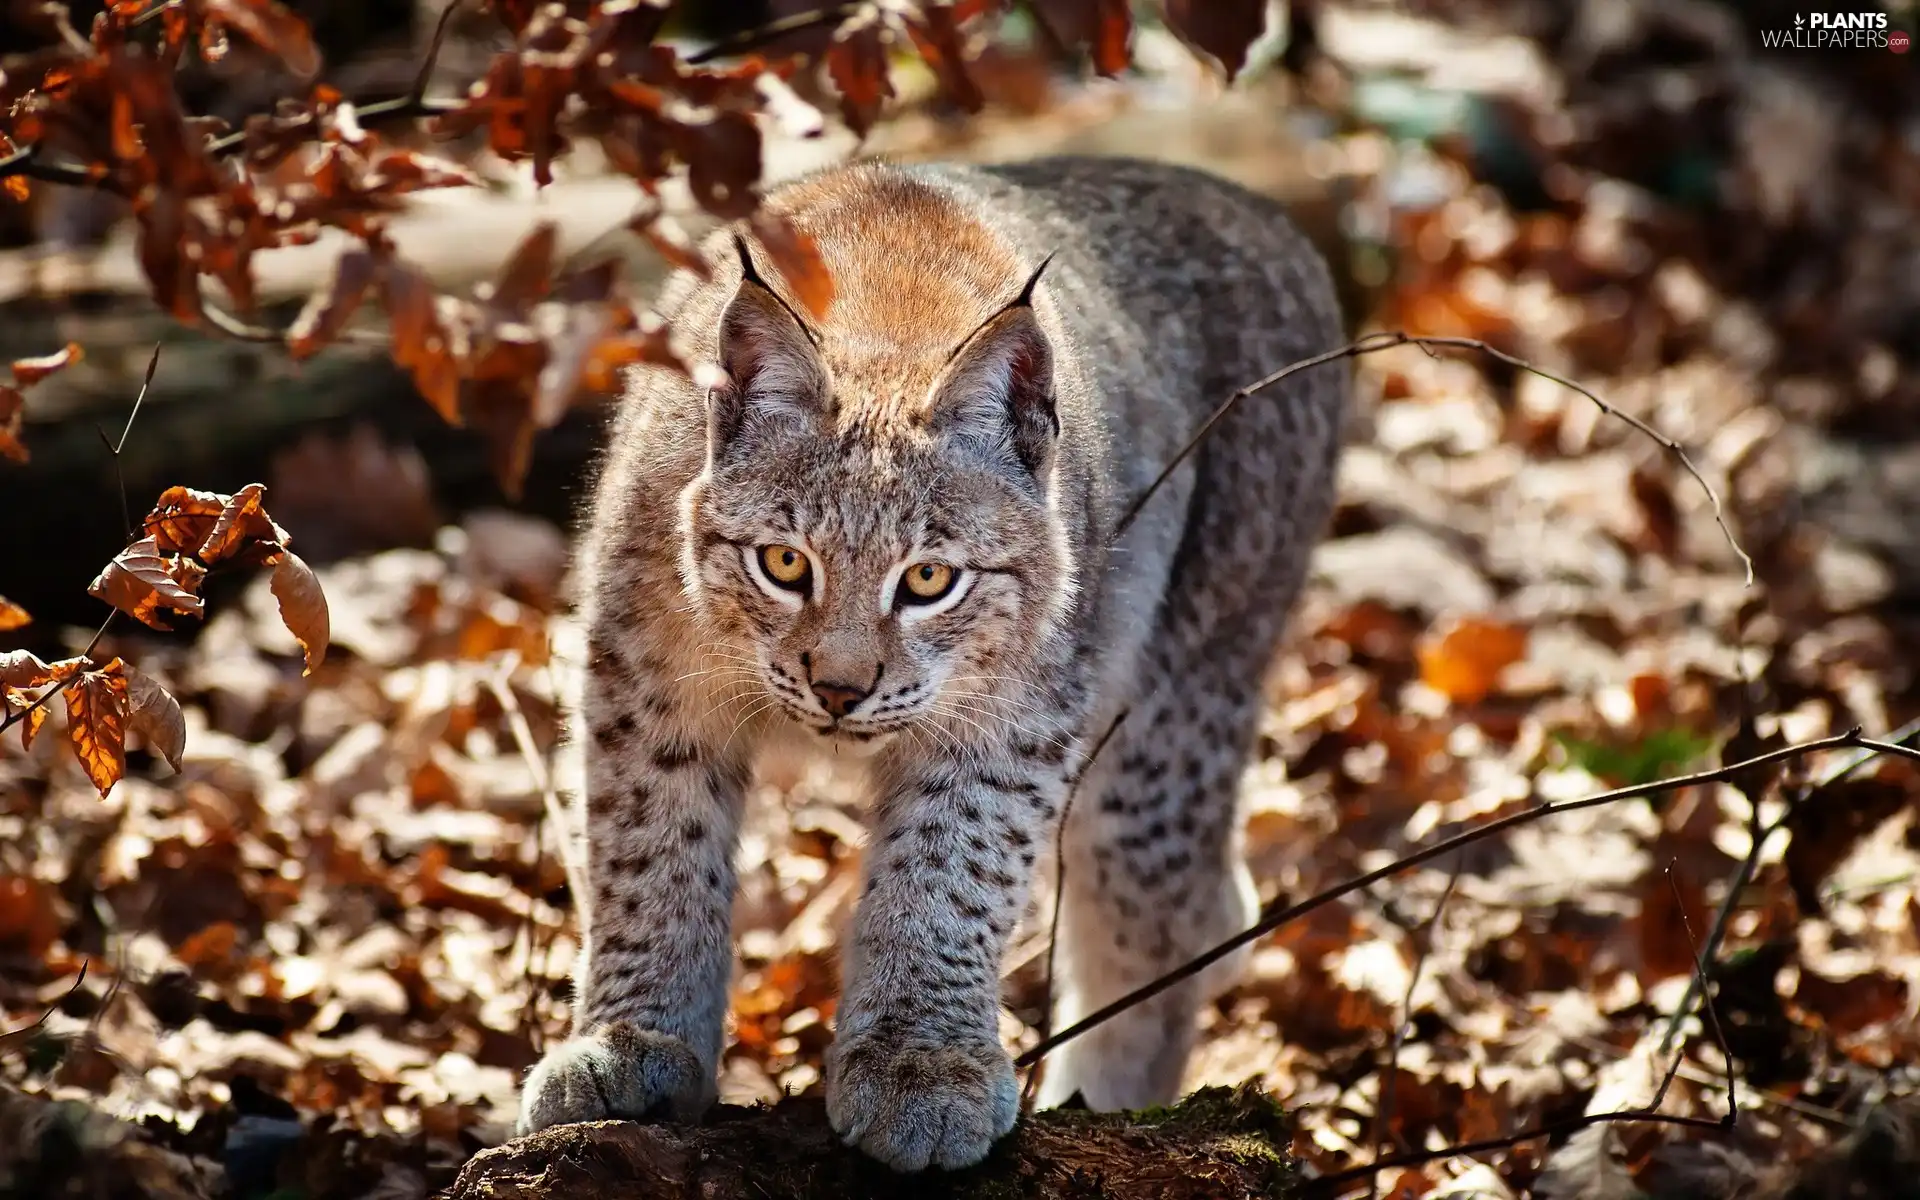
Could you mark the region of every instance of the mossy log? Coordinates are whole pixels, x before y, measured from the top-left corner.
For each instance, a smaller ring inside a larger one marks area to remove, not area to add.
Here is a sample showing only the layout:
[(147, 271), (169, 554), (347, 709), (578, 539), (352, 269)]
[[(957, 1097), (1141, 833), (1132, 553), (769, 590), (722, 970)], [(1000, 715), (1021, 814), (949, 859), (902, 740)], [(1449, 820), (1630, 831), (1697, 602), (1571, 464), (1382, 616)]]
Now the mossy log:
[(980, 1165), (961, 1171), (899, 1176), (839, 1142), (818, 1099), (787, 1099), (770, 1108), (722, 1107), (696, 1127), (609, 1121), (555, 1127), (483, 1152), (470, 1161), (441, 1200), (662, 1200), (701, 1196), (702, 1200), (846, 1200), (852, 1198), (931, 1200), (1201, 1200), (1293, 1197), (1300, 1179), (1288, 1149), (1292, 1127), (1276, 1102), (1254, 1089), (1211, 1088), (1195, 1094), (1174, 1107), (1124, 1115), (1053, 1109), (1027, 1117)]

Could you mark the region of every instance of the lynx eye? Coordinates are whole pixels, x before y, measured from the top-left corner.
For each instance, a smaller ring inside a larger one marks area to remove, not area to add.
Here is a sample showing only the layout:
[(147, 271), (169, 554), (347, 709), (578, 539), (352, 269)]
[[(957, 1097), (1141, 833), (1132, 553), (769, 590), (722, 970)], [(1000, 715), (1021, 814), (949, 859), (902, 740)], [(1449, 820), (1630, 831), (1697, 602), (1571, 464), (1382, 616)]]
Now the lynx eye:
[(791, 591), (806, 592), (810, 574), (810, 564), (805, 555), (794, 547), (782, 544), (773, 544), (760, 547), (758, 553), (760, 566), (769, 579), (778, 586)]
[(909, 565), (902, 578), (903, 590), (896, 599), (902, 604), (928, 604), (938, 601), (950, 592), (959, 578), (959, 572), (947, 564), (923, 562)]

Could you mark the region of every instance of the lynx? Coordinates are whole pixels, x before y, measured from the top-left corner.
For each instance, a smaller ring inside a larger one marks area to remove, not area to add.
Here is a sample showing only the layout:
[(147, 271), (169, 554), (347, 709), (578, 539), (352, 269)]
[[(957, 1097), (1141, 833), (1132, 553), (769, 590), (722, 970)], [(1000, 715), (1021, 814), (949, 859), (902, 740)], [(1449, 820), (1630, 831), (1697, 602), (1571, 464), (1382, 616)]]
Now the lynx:
[[(721, 230), (702, 246), (711, 271), (677, 275), (661, 300), (682, 357), (717, 370), (638, 369), (605, 455), (580, 560), (588, 648), (575, 737), (585, 757), (574, 884), (584, 929), (572, 1034), (526, 1081), (521, 1130), (602, 1117), (694, 1119), (715, 1099), (732, 963), (733, 846), (756, 758), (771, 747), (854, 759), (866, 783), (870, 833), (823, 1085), (832, 1126), (847, 1142), (900, 1171), (972, 1165), (1016, 1122), (1017, 1078), (997, 1032), (1001, 962), (1043, 853), (1062, 853), (1056, 1024), (1070, 1023), (1246, 925), (1255, 907), (1235, 810), (1263, 702), (1262, 679), (1332, 502), (1348, 383), (1335, 367), (1303, 372), (1237, 406), (1116, 538), (1122, 514), (1233, 389), (1342, 340), (1335, 298), (1322, 260), (1274, 202), (1193, 170), (1122, 159), (1059, 158), (996, 167), (845, 165), (773, 189), (764, 203), (813, 240), (837, 290), (823, 317), (811, 315), (745, 228)], [(1168, 1102), (1178, 1094), (1201, 1003), (1239, 970), (1235, 959), (1067, 1042), (1045, 1065), (1040, 1101), (1116, 1109)], [(1124, 710), (1126, 718), (1097, 757), (1090, 750)]]

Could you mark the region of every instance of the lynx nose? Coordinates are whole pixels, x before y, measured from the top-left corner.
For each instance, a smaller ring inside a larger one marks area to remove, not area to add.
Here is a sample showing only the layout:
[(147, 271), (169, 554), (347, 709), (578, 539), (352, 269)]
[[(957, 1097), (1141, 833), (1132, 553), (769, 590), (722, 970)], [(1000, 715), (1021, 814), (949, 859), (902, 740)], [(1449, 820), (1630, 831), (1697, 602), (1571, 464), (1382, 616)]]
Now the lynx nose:
[(870, 690), (853, 685), (835, 682), (817, 681), (811, 684), (811, 690), (829, 714), (837, 719), (845, 716), (870, 694)]

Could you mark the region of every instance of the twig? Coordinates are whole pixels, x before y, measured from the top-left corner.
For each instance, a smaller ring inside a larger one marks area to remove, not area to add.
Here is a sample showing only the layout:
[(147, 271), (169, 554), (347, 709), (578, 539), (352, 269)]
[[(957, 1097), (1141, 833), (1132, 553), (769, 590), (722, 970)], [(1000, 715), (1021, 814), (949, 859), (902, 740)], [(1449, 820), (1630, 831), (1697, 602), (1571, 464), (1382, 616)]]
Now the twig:
[[(1066, 870), (1065, 834), (1068, 820), (1079, 785), (1129, 715), (1131, 708), (1122, 708), (1098, 740), (1075, 776), (1064, 798), (1055, 833), (1055, 873), (1052, 911), (1050, 915), (1048, 938), (1043, 970), (1043, 1007), (1039, 1035), (1044, 1040), (1051, 1028), (1054, 1003), (1055, 961)], [(1021, 1098), (1021, 1111), (1030, 1112), (1039, 1071), (1035, 1069), (1028, 1072)]]
[(1706, 970), (1706, 961), (1686, 911), (1684, 901), (1670, 863), (1665, 872), (1676, 902), (1676, 910), (1692, 951), (1695, 969), (1693, 975), (1703, 999), (1703, 1008), (1709, 1028), (1726, 1065), (1727, 1108), (1726, 1123), (1730, 1128), (1736, 1123), (1738, 1110), (1736, 1087), (1735, 1061), (1717, 1013)]
[[(201, 313), (206, 322), (221, 334), (239, 341), (275, 345), (285, 345), (290, 330), (249, 324), (202, 299)], [(378, 347), (390, 347), (392, 339), (388, 334), (376, 329), (344, 328), (329, 339), (329, 343)]]
[(162, 344), (156, 343), (137, 396), (117, 442), (108, 439), (105, 431), (96, 425), (96, 430), (111, 455), (124, 525), (128, 541), (137, 540), (139, 535), (132, 519), (120, 458), (133, 424), (152, 382), (160, 356)]
[(1291, 363), (1253, 383), (1239, 388), (1214, 410), (1148, 486), (1125, 510), (1111, 537), (1115, 541), (1128, 529), (1144, 506), (1226, 415), (1243, 399), (1276, 384), (1299, 371), (1400, 346), (1415, 345), (1430, 352), (1439, 348), (1474, 350), (1506, 364), (1565, 387), (1587, 398), (1604, 414), (1622, 420), (1667, 450), (1703, 489), (1711, 505), (1715, 520), (1743, 567), (1747, 587), (1754, 583), (1754, 563), (1736, 538), (1724, 514), (1721, 499), (1679, 443), (1640, 418), (1610, 405), (1589, 389), (1475, 338), (1413, 335), (1402, 331), (1385, 331), (1367, 335), (1340, 348)]
[[(156, 371), (162, 346), (156, 344), (145, 373), (143, 381), (117, 443), (107, 441), (104, 431), (99, 431), (112, 456), (124, 524), (133, 534), (124, 477), (119, 464), (119, 458)], [(47, 704), (82, 673), (77, 671), (57, 681), (30, 704), (17, 712), (9, 712), (0, 722), (0, 734)], [(78, 657), (90, 662), (92, 654), (119, 614), (119, 609), (111, 609)]]
[[(563, 863), (567, 861), (567, 827), (548, 764), (537, 747), (523, 710), (512, 690), (511, 675), (521, 662), (518, 651), (509, 651), (498, 673), (486, 678), (486, 684), (500, 705), (520, 754), (542, 795), (542, 808), (534, 832), (535, 853), (534, 868), (536, 888), (544, 865), (544, 826), (551, 820), (560, 843)], [(526, 934), (527, 946), (526, 982), (529, 990), (529, 1002), (522, 1014), (522, 1032), (529, 1035), (539, 1028), (539, 990), (535, 973), (536, 935), (539, 927), (535, 917), (536, 896), (531, 897), (522, 927)]]
[[(1638, 1107), (1569, 1118), (1533, 1126), (1518, 1133), (1376, 1159), (1363, 1166), (1329, 1174), (1309, 1181), (1304, 1189), (1308, 1195), (1332, 1194), (1343, 1185), (1365, 1179), (1372, 1183), (1383, 1170), (1423, 1165), (1428, 1162), (1510, 1148), (1524, 1142), (1559, 1136), (1607, 1123), (1644, 1122), (1723, 1132), (1732, 1131), (1737, 1125), (1737, 1109), (1734, 1102), (1734, 1062), (1730, 1054), (1726, 1056), (1729, 1103), (1728, 1114), (1717, 1119), (1665, 1113), (1658, 1111), (1686, 1059), (1683, 1053), (1673, 1055), (1650, 1101)], [(1692, 942), (1691, 926), (1686, 924), (1696, 978), (1705, 972), (1699, 946)], [(1704, 1005), (1717, 1036), (1720, 1026), (1709, 995)], [(1775, 759), (1789, 750), (1807, 752), (1818, 742), (1773, 752)], [(1759, 764), (1767, 755), (1723, 769), (1738, 769)]]
[(685, 64), (696, 66), (721, 58), (749, 51), (785, 36), (828, 24), (835, 24), (863, 7), (870, 0), (851, 0), (824, 8), (789, 15), (755, 28), (731, 34), (702, 49), (683, 56)]
[(1834, 749), (1868, 747), (1920, 760), (1920, 750), (1865, 739), (1857, 726), (1841, 734), (1768, 751), (1746, 760), (1706, 771), (1625, 787), (1570, 801), (1548, 802), (1497, 820), (1413, 852), (1393, 862), (1336, 885), (1298, 903), (1264, 913), (1252, 926), (1036, 1044), (1016, 1058), (1016, 1066), (1029, 1067), (1057, 1047), (1195, 975), (1223, 957), (1327, 904), (1405, 870), (1552, 814), (1571, 812), (1690, 786), (1722, 781), (1742, 770)]
[(408, 97), (416, 104), (425, 104), (427, 90), (453, 16), (462, 5), (463, 0), (448, 0), (443, 6)]
[[(1757, 805), (1749, 818), (1750, 849), (1737, 868), (1722, 897), (1702, 951), (1708, 963), (1716, 962), (1738, 901), (1757, 870), (1765, 845), (1784, 825), (1786, 816), (1766, 825), (1760, 824)], [(1804, 790), (1809, 795), (1841, 782), (1867, 763), (1885, 752), (1899, 753), (1920, 737), (1920, 717), (1892, 732), (1882, 744), (1861, 738), (1858, 751), (1847, 756)], [(1697, 979), (1690, 979), (1670, 1021), (1660, 1047), (1662, 1054), (1670, 1050), (1684, 1016), (1691, 1009), (1696, 997)]]
[(80, 989), (84, 982), (90, 965), (90, 960), (83, 959), (75, 979), (66, 991), (46, 1008), (37, 1019), (27, 1025), (0, 1034), (0, 1051), (15, 1042), (26, 1038), (34, 1031), (40, 1029), (57, 1009)]
[[(1407, 931), (1415, 943), (1416, 953), (1399, 1009), (1399, 1018), (1390, 1043), (1388, 1060), (1380, 1080), (1373, 1121), (1371, 1143), (1375, 1163), (1382, 1159), (1386, 1140), (1390, 1135), (1393, 1095), (1397, 1086), (1398, 1060), (1412, 1016), (1413, 999), (1432, 945), (1432, 932), (1436, 929), (1459, 879), (1462, 862), (1458, 858), (1446, 884), (1428, 919)], [(1369, 1200), (1377, 1200), (1379, 1185), (1377, 1172), (1369, 1180)]]

